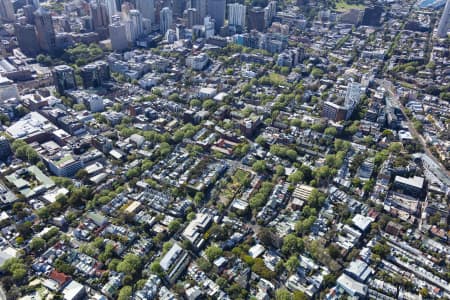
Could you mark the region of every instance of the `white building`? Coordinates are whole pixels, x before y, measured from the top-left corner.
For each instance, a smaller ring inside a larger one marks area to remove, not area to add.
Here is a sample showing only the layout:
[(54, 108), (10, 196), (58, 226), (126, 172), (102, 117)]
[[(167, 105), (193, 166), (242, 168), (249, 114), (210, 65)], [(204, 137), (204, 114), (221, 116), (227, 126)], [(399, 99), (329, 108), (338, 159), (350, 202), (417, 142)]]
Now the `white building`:
[(209, 56), (205, 53), (201, 53), (201, 54), (194, 56), (188, 56), (186, 60), (186, 65), (191, 68), (195, 70), (200, 71), (204, 69), (207, 65), (209, 61)]
[(89, 107), (90, 111), (94, 113), (98, 112), (102, 112), (104, 109), (104, 103), (103, 98), (97, 95), (92, 95), (89, 99)]
[(245, 27), (246, 23), (246, 6), (238, 3), (228, 4), (228, 22), (230, 26), (239, 26), (243, 28)]
[(160, 30), (161, 34), (165, 35), (165, 34), (170, 27), (172, 26), (173, 18), (173, 14), (172, 10), (168, 7), (164, 7), (160, 12)]

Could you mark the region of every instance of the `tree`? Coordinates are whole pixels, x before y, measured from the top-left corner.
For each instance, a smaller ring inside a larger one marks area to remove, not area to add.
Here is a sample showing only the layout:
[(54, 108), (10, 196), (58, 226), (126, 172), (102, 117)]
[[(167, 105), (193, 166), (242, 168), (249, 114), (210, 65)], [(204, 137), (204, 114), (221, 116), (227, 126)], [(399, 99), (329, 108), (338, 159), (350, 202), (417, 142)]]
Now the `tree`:
[(118, 300), (129, 300), (131, 298), (132, 294), (132, 287), (130, 286), (124, 286), (120, 291), (118, 295)]
[(172, 233), (177, 232), (181, 225), (181, 223), (179, 219), (176, 219), (172, 221), (168, 224), (168, 230)]
[(296, 161), (298, 155), (296, 151), (292, 149), (289, 149), (286, 151), (286, 155), (288, 159), (292, 161)]
[(212, 99), (208, 99), (204, 101), (202, 105), (203, 109), (208, 110), (213, 110), (215, 108), (216, 104)]
[(281, 176), (285, 174), (285, 169), (282, 165), (279, 165), (275, 166), (275, 173), (277, 176)]
[(276, 273), (270, 270), (266, 267), (263, 259), (261, 258), (256, 258), (251, 268), (252, 271), (262, 277), (269, 280), (273, 279), (276, 275)]
[(328, 250), (328, 253), (331, 258), (336, 259), (340, 256), (340, 252), (338, 247), (336, 245), (332, 244), (330, 244), (330, 245), (327, 250)]
[(300, 262), (296, 255), (292, 255), (285, 263), (284, 265), (286, 269), (287, 270), (291, 273), (295, 271), (296, 271), (300, 264)]
[(300, 291), (294, 291), (293, 296), (293, 300), (307, 300), (309, 299), (308, 296), (306, 296), (304, 292)]
[(39, 252), (43, 250), (44, 250), (45, 246), (46, 243), (44, 239), (40, 237), (36, 237), (32, 239), (30, 243), (30, 249), (35, 252)]
[(196, 262), (200, 269), (204, 271), (205, 272), (209, 272), (211, 270), (212, 266), (212, 264), (206, 259), (202, 257), (200, 257)]
[(188, 213), (188, 214), (186, 218), (188, 221), (191, 221), (195, 219), (196, 218), (196, 214), (195, 212), (192, 212)]
[(299, 252), (303, 251), (304, 247), (304, 243), (302, 239), (291, 233), (291, 234), (286, 235), (283, 239), (283, 243), (281, 248), (282, 252), (286, 255), (293, 255), (298, 253)]
[(303, 172), (299, 170), (295, 171), (295, 172), (288, 176), (288, 181), (291, 183), (295, 184), (301, 182), (303, 180), (304, 176)]
[(286, 289), (284, 288), (282, 288), (275, 291), (275, 300), (292, 300), (292, 294)]
[(158, 260), (153, 261), (150, 266), (150, 271), (155, 274), (160, 275), (164, 274), (163, 273), (163, 270), (160, 264), (160, 260), (156, 259)]
[(12, 272), (12, 276), (15, 281), (21, 281), (25, 278), (27, 274), (27, 270), (23, 268), (17, 268)]
[(212, 245), (205, 249), (205, 254), (209, 261), (212, 262), (216, 259), (222, 255), (223, 251), (221, 248), (216, 245)]
[(338, 135), (337, 134), (337, 129), (334, 127), (329, 127), (325, 129), (324, 134), (334, 136)]
[(252, 166), (253, 171), (258, 172), (256, 173), (261, 173), (265, 172), (267, 168), (266, 164), (264, 160), (258, 160), (254, 162)]

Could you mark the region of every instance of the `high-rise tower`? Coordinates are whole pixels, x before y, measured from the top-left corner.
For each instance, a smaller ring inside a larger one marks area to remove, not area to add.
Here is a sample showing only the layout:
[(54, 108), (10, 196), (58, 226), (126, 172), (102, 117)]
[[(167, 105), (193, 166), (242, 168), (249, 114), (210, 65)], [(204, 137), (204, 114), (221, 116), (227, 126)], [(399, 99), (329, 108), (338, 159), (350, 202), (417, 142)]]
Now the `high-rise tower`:
[(443, 38), (447, 37), (447, 33), (449, 25), (450, 9), (450, 0), (447, 0), (444, 9), (443, 13), (440, 20), (437, 32), (438, 37)]
[(208, 0), (207, 7), (207, 11), (208, 15), (212, 17), (214, 19), (215, 23), (215, 32), (219, 32), (220, 28), (224, 25), (225, 16), (226, 8), (226, 0)]
[(56, 50), (56, 41), (55, 32), (53, 26), (52, 16), (48, 10), (40, 6), (34, 13), (35, 17), (35, 23), (36, 25), (38, 42), (41, 49), (42, 50), (48, 53), (54, 53)]

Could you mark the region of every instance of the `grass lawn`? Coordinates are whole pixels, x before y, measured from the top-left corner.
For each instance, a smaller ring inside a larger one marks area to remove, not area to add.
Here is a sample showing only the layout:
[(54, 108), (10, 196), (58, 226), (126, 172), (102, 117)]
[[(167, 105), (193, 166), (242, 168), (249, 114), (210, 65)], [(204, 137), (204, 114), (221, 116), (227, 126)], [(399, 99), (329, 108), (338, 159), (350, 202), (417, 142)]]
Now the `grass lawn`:
[(344, 0), (340, 0), (336, 2), (336, 11), (341, 12), (347, 11), (351, 9), (356, 9), (363, 10), (366, 6), (363, 4), (350, 4), (348, 3)]

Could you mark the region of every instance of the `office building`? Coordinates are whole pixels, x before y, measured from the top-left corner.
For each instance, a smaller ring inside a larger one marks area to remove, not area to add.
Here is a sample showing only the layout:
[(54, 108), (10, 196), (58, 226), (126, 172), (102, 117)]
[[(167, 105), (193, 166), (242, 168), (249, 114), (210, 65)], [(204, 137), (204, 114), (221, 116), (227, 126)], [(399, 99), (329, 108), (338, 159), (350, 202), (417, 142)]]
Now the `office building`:
[(36, 56), (39, 52), (39, 46), (38, 42), (35, 28), (33, 25), (27, 24), (15, 23), (14, 26), (15, 35), (17, 39), (19, 47), (23, 53), (29, 56)]
[(174, 284), (176, 281), (186, 269), (189, 263), (189, 256), (187, 252), (182, 247), (177, 244), (179, 243), (174, 243), (172, 247), (163, 257), (160, 262), (160, 265), (164, 272), (165, 277), (164, 278), (169, 284)]
[(93, 95), (89, 97), (88, 102), (89, 106), (89, 110), (94, 113), (101, 112), (104, 110), (104, 103), (103, 98), (97, 95)]
[(177, 17), (182, 17), (183, 15), (183, 13), (186, 8), (187, 4), (186, 5), (186, 0), (176, 0), (178, 1), (173, 1), (172, 5), (173, 15)]
[(32, 5), (28, 4), (22, 7), (23, 13), (24, 16), (26, 17), (28, 25), (29, 24), (34, 24), (34, 11), (37, 9)]
[(450, 0), (447, 0), (438, 26), (437, 35), (440, 38), (446, 38), (447, 36), (448, 29), (449, 25), (450, 9)]
[(53, 26), (52, 15), (51, 17), (50, 11), (40, 6), (34, 13), (35, 18), (35, 22), (37, 33), (38, 44), (39, 44), (41, 50), (48, 53), (54, 53), (56, 49), (56, 39), (55, 32)]
[(238, 3), (228, 4), (228, 24), (231, 26), (239, 27), (244, 28), (246, 24), (246, 6)]
[(54, 85), (55, 85), (57, 92), (63, 95), (63, 93), (64, 95), (66, 90), (70, 90), (75, 89), (77, 88), (74, 70), (72, 67), (65, 65), (59, 65), (54, 68), (52, 72), (53, 74)]
[(254, 7), (249, 10), (248, 19), (248, 29), (251, 30), (256, 30), (261, 32), (264, 31), (265, 27), (265, 11), (263, 8), (259, 7)]
[(11, 151), (10, 144), (8, 140), (8, 139), (3, 136), (0, 136), (0, 159), (3, 160), (7, 158), (12, 153)]
[(195, 21), (197, 21), (197, 23), (193, 25), (201, 25), (206, 15), (207, 4), (206, 0), (191, 0), (190, 7), (191, 8), (196, 10), (196, 17)]
[(115, 22), (109, 25), (109, 32), (111, 43), (112, 50), (117, 51), (123, 51), (127, 49), (128, 47), (128, 43), (127, 39), (126, 32), (125, 24), (119, 22)]
[(226, 0), (208, 0), (207, 5), (207, 14), (214, 19), (215, 23), (215, 32), (219, 32), (221, 27), (224, 25), (226, 9)]
[(215, 30), (216, 32), (215, 25), (215, 20), (210, 17), (211, 16), (206, 16), (204, 22), (204, 28), (205, 38), (209, 38), (215, 35)]
[(130, 10), (129, 15), (129, 19), (131, 23), (130, 29), (131, 37), (131, 41), (133, 42), (137, 39), (142, 36), (143, 32), (143, 27), (141, 14), (139, 10)]
[(377, 27), (381, 25), (380, 22), (383, 11), (383, 7), (379, 6), (372, 6), (374, 7), (369, 7), (365, 8), (361, 24), (365, 26), (372, 26)]
[(1, 21), (6, 22), (14, 22), (15, 20), (14, 9), (11, 0), (0, 0), (0, 17)]
[(59, 153), (55, 155), (50, 157), (43, 157), (48, 166), (50, 171), (57, 176), (64, 177), (68, 177), (72, 176), (78, 172), (82, 167), (83, 169), (83, 164), (79, 157), (75, 157), (68, 153)]
[(324, 102), (322, 113), (322, 117), (326, 118), (335, 122), (340, 122), (338, 121), (346, 120), (347, 113), (347, 109), (343, 106), (329, 101), (325, 101), (327, 102)]
[(115, 16), (118, 12), (117, 7), (116, 0), (105, 0), (106, 8), (107, 8), (107, 12), (109, 20), (109, 23), (112, 23), (113, 21), (113, 16)]
[(99, 34), (101, 38), (105, 38), (107, 37), (109, 21), (108, 13), (108, 9), (105, 3), (103, 2), (97, 1), (95, 2), (91, 2), (89, 7), (90, 9), (90, 13), (93, 30)]
[(269, 27), (271, 25), (272, 21), (276, 14), (276, 5), (277, 5), (276, 1), (270, 1), (267, 6), (267, 7), (264, 8), (265, 18), (265, 27)]
[(92, 87), (97, 88), (103, 85), (105, 81), (109, 81), (110, 77), (109, 65), (103, 61), (99, 61), (94, 63), (89, 64), (81, 68), (81, 76), (83, 83), (83, 87), (86, 89)]
[(155, 21), (155, 5), (154, 0), (136, 0), (136, 9), (141, 13), (141, 17), (146, 19), (150, 19), (153, 24)]
[(172, 11), (169, 7), (165, 7), (161, 10), (160, 15), (160, 31), (162, 35), (165, 35), (167, 31), (172, 25), (172, 21), (173, 16)]
[(200, 23), (201, 22), (197, 20), (198, 16), (197, 10), (194, 8), (188, 8), (184, 13), (184, 17), (186, 20), (186, 24), (187, 28), (191, 29), (194, 25), (196, 25)]
[(394, 188), (402, 190), (403, 193), (410, 196), (414, 197), (418, 197), (423, 193), (425, 184), (425, 181), (423, 177), (416, 176), (409, 178), (404, 177), (397, 175), (394, 180)]

